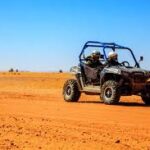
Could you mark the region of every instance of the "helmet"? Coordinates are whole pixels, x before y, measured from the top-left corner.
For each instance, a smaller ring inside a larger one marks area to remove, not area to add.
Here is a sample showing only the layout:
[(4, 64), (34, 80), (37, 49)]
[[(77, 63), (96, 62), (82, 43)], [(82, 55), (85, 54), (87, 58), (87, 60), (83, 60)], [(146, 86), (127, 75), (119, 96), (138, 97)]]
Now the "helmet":
[(92, 53), (92, 55), (93, 59), (97, 60), (101, 57), (101, 53), (98, 51), (94, 50)]
[(113, 51), (111, 51), (110, 53), (109, 51), (108, 58), (110, 60), (117, 60), (118, 58), (118, 54)]

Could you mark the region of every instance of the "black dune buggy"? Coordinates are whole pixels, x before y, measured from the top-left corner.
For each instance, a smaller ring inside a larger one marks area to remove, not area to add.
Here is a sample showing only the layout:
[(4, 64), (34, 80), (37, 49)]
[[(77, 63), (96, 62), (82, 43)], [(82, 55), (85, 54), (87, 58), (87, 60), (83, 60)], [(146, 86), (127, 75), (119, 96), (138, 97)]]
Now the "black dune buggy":
[[(143, 59), (142, 55), (138, 63), (133, 52), (130, 48), (118, 45), (114, 43), (104, 43), (92, 41), (88, 41), (84, 46), (79, 56), (79, 60), (80, 62), (78, 66), (76, 66), (72, 67), (70, 71), (75, 74), (75, 79), (70, 79), (66, 81), (63, 88), (63, 92), (64, 100), (68, 102), (76, 102), (79, 100), (81, 93), (89, 94), (94, 95), (100, 95), (100, 100), (106, 104), (116, 104), (118, 103), (121, 96), (125, 96), (138, 95), (142, 97), (142, 99), (146, 105), (150, 105), (150, 71), (147, 71), (140, 68), (139, 62), (144, 60)], [(100, 51), (101, 55), (101, 57), (100, 61), (104, 64), (108, 61), (108, 57), (107, 54), (111, 51), (117, 52), (120, 65), (114, 66), (110, 66), (104, 65), (104, 67), (98, 68), (93, 68), (89, 67), (86, 63), (86, 57), (91, 53), (87, 52), (92, 49), (94, 49), (93, 48)]]

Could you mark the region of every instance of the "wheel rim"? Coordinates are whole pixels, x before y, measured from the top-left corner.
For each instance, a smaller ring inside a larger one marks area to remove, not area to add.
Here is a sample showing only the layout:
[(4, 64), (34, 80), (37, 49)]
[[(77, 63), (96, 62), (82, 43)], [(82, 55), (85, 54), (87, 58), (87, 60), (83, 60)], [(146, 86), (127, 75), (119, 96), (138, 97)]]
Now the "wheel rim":
[(68, 86), (66, 88), (66, 93), (69, 97), (71, 94), (71, 88), (72, 87)]
[(111, 98), (113, 94), (112, 88), (108, 87), (109, 88), (106, 88), (104, 92), (105, 96), (105, 98)]

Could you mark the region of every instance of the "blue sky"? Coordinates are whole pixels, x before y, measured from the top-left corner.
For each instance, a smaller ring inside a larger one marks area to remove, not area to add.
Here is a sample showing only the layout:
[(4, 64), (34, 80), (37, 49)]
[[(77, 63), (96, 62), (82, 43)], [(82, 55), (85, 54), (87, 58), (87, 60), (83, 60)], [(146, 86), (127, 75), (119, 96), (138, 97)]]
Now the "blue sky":
[(67, 70), (72, 66), (78, 64), (78, 56), (84, 43), (89, 40), (92, 40), (108, 42), (115, 42), (122, 45), (128, 46), (133, 49), (138, 59), (140, 55), (144, 55), (144, 62), (142, 62), (142, 66), (147, 69), (150, 69), (150, 43), (150, 1), (146, 0), (73, 0), (5, 0), (1, 0), (0, 3), (0, 64), (0, 70), (7, 70), (11, 68), (17, 68), (21, 70), (38, 71), (56, 71), (60, 69)]

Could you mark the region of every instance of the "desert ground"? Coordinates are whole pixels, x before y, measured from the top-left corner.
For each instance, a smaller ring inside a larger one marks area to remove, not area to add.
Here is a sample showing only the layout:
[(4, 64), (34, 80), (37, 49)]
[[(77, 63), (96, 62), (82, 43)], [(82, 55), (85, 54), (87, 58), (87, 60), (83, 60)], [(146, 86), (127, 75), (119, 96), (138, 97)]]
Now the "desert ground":
[(62, 87), (65, 81), (69, 78), (73, 78), (72, 75), (63, 73), (59, 74), (60, 73), (0, 73), (0, 149), (5, 150), (21, 149), (30, 150), (38, 149), (51, 150), (105, 150), (110, 149), (115, 150), (119, 149), (126, 150), (124, 149), (143, 150), (150, 150), (150, 107), (144, 105), (140, 97), (133, 96), (131, 97), (121, 97), (120, 105), (112, 106), (106, 105), (100, 102), (99, 96), (87, 96), (82, 94), (80, 101), (76, 103), (70, 103), (64, 102), (62, 95)]

